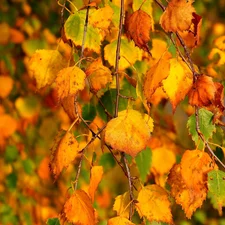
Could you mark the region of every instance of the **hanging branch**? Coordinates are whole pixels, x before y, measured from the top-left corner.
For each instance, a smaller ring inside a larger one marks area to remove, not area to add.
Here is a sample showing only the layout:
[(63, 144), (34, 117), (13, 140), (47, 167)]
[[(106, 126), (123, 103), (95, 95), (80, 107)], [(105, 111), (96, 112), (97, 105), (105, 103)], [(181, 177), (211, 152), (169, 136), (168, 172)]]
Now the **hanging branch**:
[[(190, 69), (193, 75), (193, 82), (194, 84), (197, 80), (197, 78), (200, 74), (196, 72), (193, 61), (192, 61), (190, 52), (183, 39), (177, 31), (176, 33), (175, 33), (180, 43), (184, 50), (184, 53), (186, 57), (186, 60), (184, 57), (180, 51), (181, 50), (178, 50), (178, 52), (180, 56)], [(206, 147), (211, 154), (225, 170), (225, 166), (223, 163), (215, 154), (204, 137), (200, 130), (199, 123), (199, 111), (197, 106), (195, 106), (196, 127), (196, 131), (198, 135), (204, 143)], [(159, 6), (164, 12), (166, 9), (166, 7), (158, 0), (154, 0)], [(176, 49), (179, 49), (177, 46), (171, 35), (170, 34), (170, 38)]]

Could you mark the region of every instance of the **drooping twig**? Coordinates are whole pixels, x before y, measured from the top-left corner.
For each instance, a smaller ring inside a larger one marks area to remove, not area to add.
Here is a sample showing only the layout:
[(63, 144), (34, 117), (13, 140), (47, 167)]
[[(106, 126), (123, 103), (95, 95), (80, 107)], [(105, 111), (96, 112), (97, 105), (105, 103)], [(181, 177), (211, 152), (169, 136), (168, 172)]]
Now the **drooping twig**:
[(117, 117), (118, 115), (119, 100), (120, 96), (120, 90), (119, 73), (119, 68), (120, 52), (121, 40), (123, 24), (124, 12), (124, 0), (121, 0), (120, 16), (119, 27), (117, 43), (116, 56), (115, 66), (116, 84), (116, 88), (117, 92), (116, 97), (115, 110), (114, 117)]
[[(180, 51), (178, 51), (181, 57), (185, 62), (188, 66), (192, 72), (193, 76), (193, 82), (195, 83), (197, 80), (197, 78), (200, 74), (197, 73), (195, 69), (193, 61), (192, 61), (190, 52), (183, 39), (177, 31), (176, 33), (175, 33), (180, 43), (184, 50), (184, 53), (187, 59), (184, 60)], [(221, 160), (217, 157), (211, 148), (209, 144), (205, 139), (203, 135), (200, 130), (199, 123), (199, 117), (198, 108), (199, 107), (195, 106), (196, 128), (196, 130), (198, 135), (204, 143), (206, 147), (208, 150), (216, 160), (220, 163), (223, 168), (225, 168), (225, 166)], [(160, 7), (164, 12), (166, 9), (166, 7), (158, 0), (154, 0)], [(171, 40), (177, 49), (178, 48), (176, 45), (176, 44), (172, 38)]]
[(126, 158), (125, 153), (122, 153), (122, 157), (126, 170), (128, 179), (129, 189), (129, 193), (131, 202), (130, 206), (129, 215), (129, 220), (131, 220), (133, 214), (134, 208), (134, 202), (133, 187), (133, 181), (131, 175), (130, 170), (127, 159)]

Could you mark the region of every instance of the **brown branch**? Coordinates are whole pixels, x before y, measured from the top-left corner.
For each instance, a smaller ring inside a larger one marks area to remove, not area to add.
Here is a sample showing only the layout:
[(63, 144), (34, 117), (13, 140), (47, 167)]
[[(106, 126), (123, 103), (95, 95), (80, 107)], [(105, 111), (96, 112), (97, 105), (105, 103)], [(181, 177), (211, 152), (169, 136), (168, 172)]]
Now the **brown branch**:
[(119, 73), (119, 68), (120, 52), (121, 40), (123, 24), (124, 12), (124, 0), (121, 0), (120, 18), (119, 25), (118, 37), (117, 42), (116, 57), (115, 66), (116, 84), (116, 91), (117, 89), (116, 99), (115, 110), (114, 117), (117, 117), (118, 115), (119, 102), (120, 94), (120, 90)]
[(126, 158), (125, 153), (121, 153), (122, 157), (127, 173), (129, 188), (129, 193), (131, 202), (130, 206), (129, 215), (129, 220), (131, 221), (134, 211), (134, 202), (133, 187), (133, 181), (131, 175), (130, 170), (127, 159)]
[(84, 157), (85, 147), (81, 152), (81, 156), (79, 162), (77, 170), (77, 174), (76, 175), (74, 183), (73, 181), (74, 187), (73, 185), (73, 190), (76, 190), (77, 189), (78, 181), (81, 171), (82, 163)]

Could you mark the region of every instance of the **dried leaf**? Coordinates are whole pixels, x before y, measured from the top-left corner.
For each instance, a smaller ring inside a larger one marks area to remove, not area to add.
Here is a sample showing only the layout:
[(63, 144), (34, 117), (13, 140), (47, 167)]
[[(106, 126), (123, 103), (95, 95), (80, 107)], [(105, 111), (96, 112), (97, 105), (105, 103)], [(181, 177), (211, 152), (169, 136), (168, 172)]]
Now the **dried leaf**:
[(181, 175), (181, 168), (180, 164), (176, 164), (171, 170), (169, 175), (168, 178), (168, 182), (171, 186), (171, 194), (175, 199), (177, 204), (181, 205), (186, 215), (186, 217), (190, 219), (193, 213), (194, 212), (195, 212), (197, 208), (201, 207), (201, 206), (203, 202), (206, 198), (207, 192), (207, 188), (205, 185), (201, 185), (201, 190), (197, 191), (191, 188), (188, 188), (185, 183)]
[(215, 97), (216, 89), (216, 88), (213, 81), (211, 77), (205, 75), (201, 75), (197, 77), (197, 81), (193, 84), (193, 86), (188, 94), (189, 98), (189, 104), (193, 105), (194, 106), (200, 106), (198, 107), (208, 106), (213, 103)]
[(53, 147), (51, 149), (51, 154), (50, 169), (52, 172), (54, 176), (55, 180), (56, 180), (64, 168), (66, 169), (69, 165), (72, 161), (73, 162), (76, 157), (79, 153), (79, 145), (75, 138), (70, 132), (66, 132), (61, 130), (56, 137), (54, 141)]
[(175, 110), (177, 105), (183, 100), (191, 88), (192, 87), (193, 79), (193, 75), (189, 68), (187, 66), (181, 59), (176, 59), (174, 58), (170, 60), (170, 68), (169, 75), (166, 79), (162, 81), (164, 90), (168, 96), (172, 104), (173, 110)]
[(191, 26), (193, 17), (193, 14), (195, 11), (194, 7), (192, 6), (193, 0), (188, 0), (190, 1), (184, 0), (171, 0), (168, 4), (167, 8), (166, 9), (162, 15), (160, 19), (160, 23), (163, 29), (167, 32), (175, 32), (189, 30)]
[(130, 202), (130, 197), (128, 192), (126, 192), (122, 195), (118, 195), (115, 200), (113, 207), (113, 211), (114, 210), (116, 211), (118, 216), (121, 216), (128, 219), (129, 217), (129, 208), (128, 206)]
[(88, 77), (88, 79), (90, 82), (91, 90), (95, 93), (96, 93), (101, 89), (105, 88), (108, 83), (112, 82), (112, 77), (111, 72), (108, 67), (105, 67), (102, 63), (101, 58), (99, 58), (92, 63), (91, 63), (85, 72)]
[(135, 43), (135, 45), (144, 50), (150, 53), (149, 47), (148, 46), (148, 42), (150, 39), (150, 32), (152, 29), (152, 22), (151, 17), (147, 13), (140, 9), (130, 15), (128, 18), (126, 17), (125, 27), (128, 38), (133, 40)]
[(101, 166), (93, 166), (91, 169), (91, 178), (89, 188), (89, 195), (92, 201), (93, 202), (94, 202), (94, 198), (95, 192), (98, 186), (101, 181), (103, 174), (103, 167)]
[(169, 224), (173, 224), (173, 223), (171, 211), (171, 204), (169, 200), (167, 192), (161, 187), (157, 185), (149, 185), (143, 188), (142, 188), (138, 195), (137, 201), (136, 208), (138, 212), (141, 217), (145, 216), (151, 223), (151, 221), (164, 222)]
[(67, 221), (77, 225), (94, 225), (95, 223), (95, 218), (94, 209), (92, 206), (91, 200), (90, 199), (88, 195), (82, 190), (76, 190), (73, 194), (66, 202), (64, 206), (63, 213), (63, 217), (64, 215), (67, 220)]
[(136, 156), (138, 152), (144, 150), (150, 137), (150, 130), (149, 126), (144, 119), (142, 115), (142, 114), (137, 111), (133, 110), (125, 110), (121, 112), (119, 112), (118, 117), (113, 119), (109, 121), (105, 130), (105, 141), (115, 149), (126, 153), (134, 157)]
[(58, 72), (64, 67), (63, 58), (59, 51), (55, 50), (36, 50), (35, 54), (32, 57), (29, 64), (29, 68), (32, 73), (31, 74), (32, 77), (35, 78), (37, 84), (37, 88), (40, 89), (48, 85), (51, 85), (54, 81), (56, 77)]
[(57, 91), (59, 100), (61, 101), (66, 97), (71, 96), (75, 96), (78, 92), (79, 91), (84, 89), (85, 85), (85, 80), (86, 76), (84, 72), (78, 67), (76, 66), (72, 66), (74, 67), (68, 67), (63, 69), (59, 72), (55, 81), (56, 85), (56, 87), (55, 87)]
[(135, 224), (131, 222), (131, 221), (126, 218), (119, 216), (115, 217), (114, 217), (110, 219), (109, 218), (107, 225), (135, 225)]

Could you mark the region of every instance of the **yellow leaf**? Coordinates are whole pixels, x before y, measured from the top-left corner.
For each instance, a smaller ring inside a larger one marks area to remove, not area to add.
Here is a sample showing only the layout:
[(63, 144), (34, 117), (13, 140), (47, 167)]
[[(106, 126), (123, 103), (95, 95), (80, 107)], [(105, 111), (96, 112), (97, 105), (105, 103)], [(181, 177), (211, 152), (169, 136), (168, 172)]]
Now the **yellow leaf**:
[(157, 88), (158, 88), (162, 85), (162, 81), (168, 77), (169, 73), (170, 65), (170, 61), (166, 54), (157, 62), (157, 63), (148, 70), (145, 78), (144, 85), (144, 94), (148, 102), (151, 102), (152, 95), (153, 95)]
[(144, 119), (141, 113), (137, 111), (133, 110), (126, 110), (119, 112), (118, 117), (113, 119), (109, 121), (105, 130), (105, 141), (115, 149), (126, 153), (134, 157), (141, 151), (146, 148), (147, 143), (150, 137), (150, 128), (149, 126)]
[(113, 206), (113, 210), (115, 210), (116, 211), (118, 216), (121, 216), (127, 218), (129, 217), (129, 209), (130, 197), (128, 192), (126, 192), (122, 195), (120, 195), (115, 198), (115, 201)]
[(68, 67), (63, 69), (59, 72), (55, 81), (56, 85), (55, 87), (57, 91), (59, 100), (61, 101), (66, 97), (71, 96), (75, 96), (78, 92), (79, 91), (84, 89), (85, 85), (85, 80), (86, 76), (84, 72), (78, 67), (76, 66), (71, 66), (73, 67)]
[(193, 17), (193, 14), (195, 11), (194, 7), (192, 6), (193, 0), (171, 0), (168, 4), (167, 8), (166, 9), (162, 15), (160, 19), (160, 23), (163, 29), (167, 32), (171, 32), (184, 31), (189, 29), (191, 25)]
[(93, 166), (91, 169), (91, 178), (89, 188), (89, 195), (92, 201), (93, 203), (94, 201), (94, 195), (96, 190), (98, 186), (101, 181), (103, 174), (103, 167), (101, 166)]
[(79, 145), (75, 138), (70, 132), (66, 132), (61, 130), (56, 137), (54, 141), (53, 147), (51, 149), (51, 154), (50, 169), (52, 172), (54, 176), (55, 180), (56, 180), (64, 168), (66, 169), (69, 165), (70, 163), (74, 161), (76, 157), (79, 153)]
[(112, 17), (114, 13), (112, 8), (108, 5), (95, 11), (90, 15), (90, 19), (89, 21), (93, 26), (94, 27), (104, 30), (107, 30), (112, 20)]
[(144, 115), (144, 119), (149, 127), (150, 132), (153, 132), (154, 126), (154, 121), (153, 120), (149, 115), (145, 114)]
[(135, 45), (144, 50), (148, 52), (149, 52), (148, 42), (150, 39), (150, 31), (151, 31), (153, 26), (151, 17), (147, 13), (140, 9), (139, 9), (126, 18), (125, 26), (126, 30), (126, 33), (129, 39), (131, 39), (134, 41)]
[(172, 104), (173, 108), (174, 111), (176, 107), (182, 100), (183, 100), (191, 88), (193, 83), (193, 75), (192, 73), (185, 63), (179, 59), (172, 58), (174, 59), (170, 59), (170, 68), (169, 75), (166, 79), (162, 81), (164, 90), (168, 96)]
[[(169, 171), (175, 163), (176, 161), (176, 157), (174, 153), (165, 147), (159, 147), (161, 148), (156, 148), (152, 150), (152, 165), (151, 169), (156, 173), (160, 175), (162, 175), (169, 172)], [(166, 159), (163, 164), (161, 163), (163, 158), (165, 158)]]
[(91, 90), (96, 93), (97, 92), (101, 89), (105, 88), (108, 83), (111, 82), (112, 82), (112, 77), (111, 72), (108, 67), (105, 67), (102, 63), (101, 58), (99, 58), (92, 63), (91, 63), (85, 72), (87, 75), (90, 82)]
[(59, 51), (55, 50), (36, 50), (35, 54), (32, 57), (30, 61), (29, 68), (32, 73), (31, 72), (31, 77), (35, 78), (37, 84), (37, 88), (40, 89), (46, 86), (47, 85), (51, 85), (54, 81), (56, 77), (58, 72), (63, 68), (63, 58)]
[(0, 97), (2, 98), (6, 98), (10, 93), (13, 87), (13, 79), (11, 77), (7, 76), (0, 76)]
[(173, 224), (172, 216), (171, 212), (170, 203), (167, 192), (161, 187), (157, 185), (149, 185), (147, 186), (142, 188), (138, 195), (137, 201), (136, 208), (138, 212), (141, 217), (145, 216), (150, 222), (152, 221), (163, 222), (171, 224)]
[(110, 219), (109, 218), (107, 225), (136, 225), (130, 221), (126, 218), (119, 216), (115, 217), (114, 217)]
[[(128, 67), (133, 65), (137, 60), (141, 60), (142, 58), (141, 50), (136, 47), (135, 47), (133, 42), (128, 42), (128, 40), (126, 39), (122, 39), (121, 41), (120, 56), (119, 69), (122, 70)], [(108, 61), (111, 66), (115, 66), (116, 53), (117, 41), (116, 39), (109, 44), (107, 45), (106, 46), (104, 50), (105, 59), (108, 60)]]
[(77, 225), (94, 225), (95, 223), (95, 218), (94, 209), (92, 205), (91, 201), (87, 194), (82, 190), (76, 190), (73, 194), (66, 202), (64, 206), (63, 213), (66, 219), (70, 222)]

